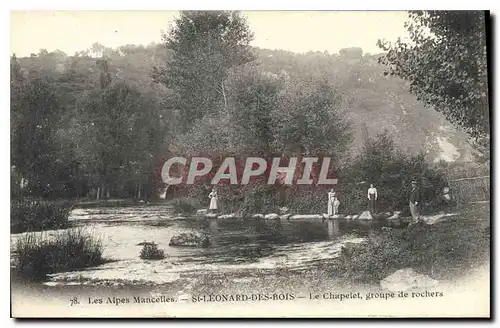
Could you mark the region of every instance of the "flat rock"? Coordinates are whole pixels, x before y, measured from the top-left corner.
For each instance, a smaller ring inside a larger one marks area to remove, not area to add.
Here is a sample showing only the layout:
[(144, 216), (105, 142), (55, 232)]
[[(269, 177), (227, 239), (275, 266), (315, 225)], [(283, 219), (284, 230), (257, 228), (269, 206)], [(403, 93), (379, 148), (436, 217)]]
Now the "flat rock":
[(204, 217), (209, 218), (216, 218), (219, 216), (215, 213), (208, 213), (204, 215), (206, 216)]
[(226, 214), (218, 216), (218, 219), (231, 219), (239, 217), (234, 213), (230, 213), (232, 214)]
[(429, 225), (432, 225), (441, 221), (445, 220), (449, 218), (457, 215), (457, 213), (448, 213), (446, 214), (441, 214), (429, 216), (421, 216), (420, 219), (422, 221)]
[(253, 213), (252, 218), (259, 219), (263, 219), (264, 217), (264, 215), (262, 214), (254, 214)]
[(321, 219), (324, 217), (320, 214), (296, 214), (291, 216), (290, 219)]
[(272, 220), (273, 219), (278, 219), (281, 217), (278, 214), (274, 213), (269, 213), (271, 214), (267, 214), (263, 217), (266, 219)]
[(411, 268), (404, 268), (406, 269), (401, 269), (381, 280), (380, 284), (383, 289), (389, 290), (394, 292), (411, 290), (412, 289), (431, 288), (437, 286), (439, 282), (433, 279), (426, 275), (420, 274), (416, 272)]
[(210, 243), (208, 236), (197, 232), (189, 232), (187, 233), (181, 233), (173, 236), (170, 241), (169, 246), (176, 246), (197, 247), (208, 247)]
[(284, 214), (280, 216), (280, 219), (284, 220), (288, 220), (290, 218), (291, 214)]

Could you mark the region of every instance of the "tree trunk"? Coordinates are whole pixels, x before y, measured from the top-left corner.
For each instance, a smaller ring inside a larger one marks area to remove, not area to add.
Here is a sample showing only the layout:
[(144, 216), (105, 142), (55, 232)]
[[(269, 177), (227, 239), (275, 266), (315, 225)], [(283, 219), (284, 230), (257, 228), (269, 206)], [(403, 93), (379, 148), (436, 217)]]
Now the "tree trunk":
[(98, 186), (96, 198), (96, 200), (99, 200), (100, 192), (100, 186)]

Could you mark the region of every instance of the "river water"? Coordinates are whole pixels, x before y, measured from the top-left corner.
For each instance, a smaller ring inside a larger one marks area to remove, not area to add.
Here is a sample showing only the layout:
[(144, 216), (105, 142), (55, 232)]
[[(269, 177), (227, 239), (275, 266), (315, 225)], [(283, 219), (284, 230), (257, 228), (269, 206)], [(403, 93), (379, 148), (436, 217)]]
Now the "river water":
[[(314, 219), (300, 220), (219, 219), (209, 219), (193, 217), (181, 217), (174, 215), (172, 209), (166, 206), (144, 206), (140, 207), (74, 209), (69, 218), (74, 226), (84, 227), (101, 238), (104, 246), (104, 257), (113, 261), (96, 267), (74, 272), (64, 272), (50, 275), (44, 284), (48, 286), (91, 285), (119, 286), (124, 285), (153, 285), (158, 286), (198, 280), (222, 274), (232, 277), (233, 282), (268, 275), (275, 275), (279, 272), (291, 272), (306, 271), (314, 266), (334, 259), (339, 253), (342, 246), (348, 243), (360, 243), (372, 230), (371, 225), (358, 222)], [(168, 245), (171, 237), (178, 233), (192, 231), (202, 232), (209, 236), (211, 245), (207, 248), (172, 247)], [(153, 241), (168, 255), (162, 260), (142, 260), (139, 256), (142, 247), (137, 244), (145, 241)], [(11, 236), (12, 245), (21, 234)]]

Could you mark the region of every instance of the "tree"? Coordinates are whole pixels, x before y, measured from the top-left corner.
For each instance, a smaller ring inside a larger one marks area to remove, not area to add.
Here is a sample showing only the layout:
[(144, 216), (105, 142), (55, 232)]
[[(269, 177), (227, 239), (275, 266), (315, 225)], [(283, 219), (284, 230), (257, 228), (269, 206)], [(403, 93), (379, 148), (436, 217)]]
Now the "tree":
[(166, 62), (165, 67), (157, 68), (154, 73), (155, 80), (162, 83), (167, 87), (175, 91), (177, 97), (170, 99), (172, 107), (180, 111), (181, 125), (184, 133), (193, 121), (201, 118), (207, 113), (216, 111), (218, 107), (227, 106), (226, 86), (224, 84), (229, 68), (241, 65), (254, 60), (249, 44), (253, 37), (244, 18), (239, 12), (212, 11), (181, 12), (180, 17), (175, 20), (172, 29), (162, 37), (167, 49), (173, 52), (172, 58)]
[(110, 196), (111, 192), (123, 191), (129, 181), (134, 184), (134, 195), (142, 196), (140, 191), (145, 180), (150, 179), (154, 171), (153, 162), (157, 150), (163, 140), (162, 128), (159, 121), (158, 112), (152, 101), (143, 96), (140, 92), (123, 82), (113, 83), (108, 68), (107, 60), (98, 60), (101, 68), (98, 87), (87, 95), (80, 107), (78, 121), (81, 144), (81, 160), (84, 165), (92, 184), (97, 186), (97, 198), (103, 195)]
[(61, 118), (61, 109), (51, 84), (41, 77), (25, 80), (15, 57), (11, 61), (11, 161), (17, 174), (26, 184), (26, 193), (35, 196), (49, 195), (57, 182), (56, 164), (58, 159), (59, 141), (57, 137), (57, 132)]
[(486, 36), (486, 17), (484, 12), (468, 11), (410, 11), (409, 16), (409, 21), (404, 24), (410, 35), (410, 41), (406, 42), (399, 39), (395, 44), (379, 40), (377, 45), (388, 53), (379, 58), (379, 62), (387, 67), (385, 74), (395, 75), (410, 82), (410, 92), (414, 94), (428, 106), (432, 106), (439, 112), (443, 113), (452, 124), (465, 130), (473, 139), (482, 141), (482, 146), (488, 146), (490, 130), (489, 117)]

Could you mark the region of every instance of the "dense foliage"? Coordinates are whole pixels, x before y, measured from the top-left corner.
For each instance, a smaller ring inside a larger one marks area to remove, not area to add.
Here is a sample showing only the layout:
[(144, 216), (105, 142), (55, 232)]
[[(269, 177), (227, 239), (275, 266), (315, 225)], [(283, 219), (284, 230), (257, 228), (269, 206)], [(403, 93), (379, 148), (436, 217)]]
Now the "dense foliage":
[[(337, 54), (318, 52), (296, 54), (284, 51), (250, 48), (252, 34), (240, 12), (183, 12), (164, 36), (164, 43), (144, 46), (126, 45), (113, 50), (97, 43), (88, 49), (69, 56), (59, 51), (49, 52), (43, 49), (28, 58), (11, 58), (11, 110), (12, 196), (114, 198), (150, 199), (157, 196), (164, 186), (160, 179), (159, 171), (163, 160), (174, 153), (183, 156), (205, 155), (213, 158), (216, 166), (227, 156), (328, 156), (333, 158), (335, 172), (345, 171), (339, 197), (364, 193), (365, 186), (355, 185), (375, 173), (362, 163), (363, 143), (386, 129), (388, 139), (394, 140), (393, 149), (405, 149), (403, 160), (393, 156), (385, 168), (392, 172), (415, 164), (419, 169), (407, 168), (405, 173), (419, 180), (426, 168), (423, 159), (412, 157), (425, 150), (430, 160), (439, 157), (441, 149), (437, 140), (445, 139), (460, 150), (458, 161), (470, 156), (463, 133), (443, 129), (447, 122), (432, 110), (424, 108), (406, 89), (406, 85), (398, 78), (383, 75), (383, 67), (377, 63), (377, 55), (364, 54), (361, 48), (344, 49)], [(264, 210), (286, 205), (302, 211), (316, 211), (326, 193), (326, 188), (292, 188), (277, 186), (263, 188), (258, 183), (244, 188), (220, 187), (221, 208), (240, 210)], [(190, 189), (168, 188), (167, 196), (196, 198), (196, 204), (207, 204), (210, 185), (201, 183)], [(381, 180), (375, 181), (392, 202), (409, 177), (388, 177), (381, 175)], [(381, 187), (398, 179), (400, 187)], [(185, 206), (180, 200), (179, 211), (196, 205)], [(352, 210), (366, 206), (359, 202)], [(347, 185), (358, 186), (349, 191)]]
[(19, 233), (29, 231), (36, 231), (51, 230), (67, 228), (69, 225), (68, 219), (71, 205), (67, 203), (59, 203), (40, 200), (13, 200), (11, 203), (11, 233)]
[(411, 11), (406, 27), (410, 35), (410, 42), (399, 40), (394, 44), (379, 41), (379, 46), (388, 53), (380, 58), (380, 62), (387, 66), (387, 73), (398, 76), (410, 82), (410, 91), (427, 105), (432, 106), (438, 111), (444, 114), (450, 122), (463, 129), (472, 137), (482, 141), (487, 147), (490, 133), (489, 115), (488, 88), (486, 21), (485, 12), (467, 11)]

